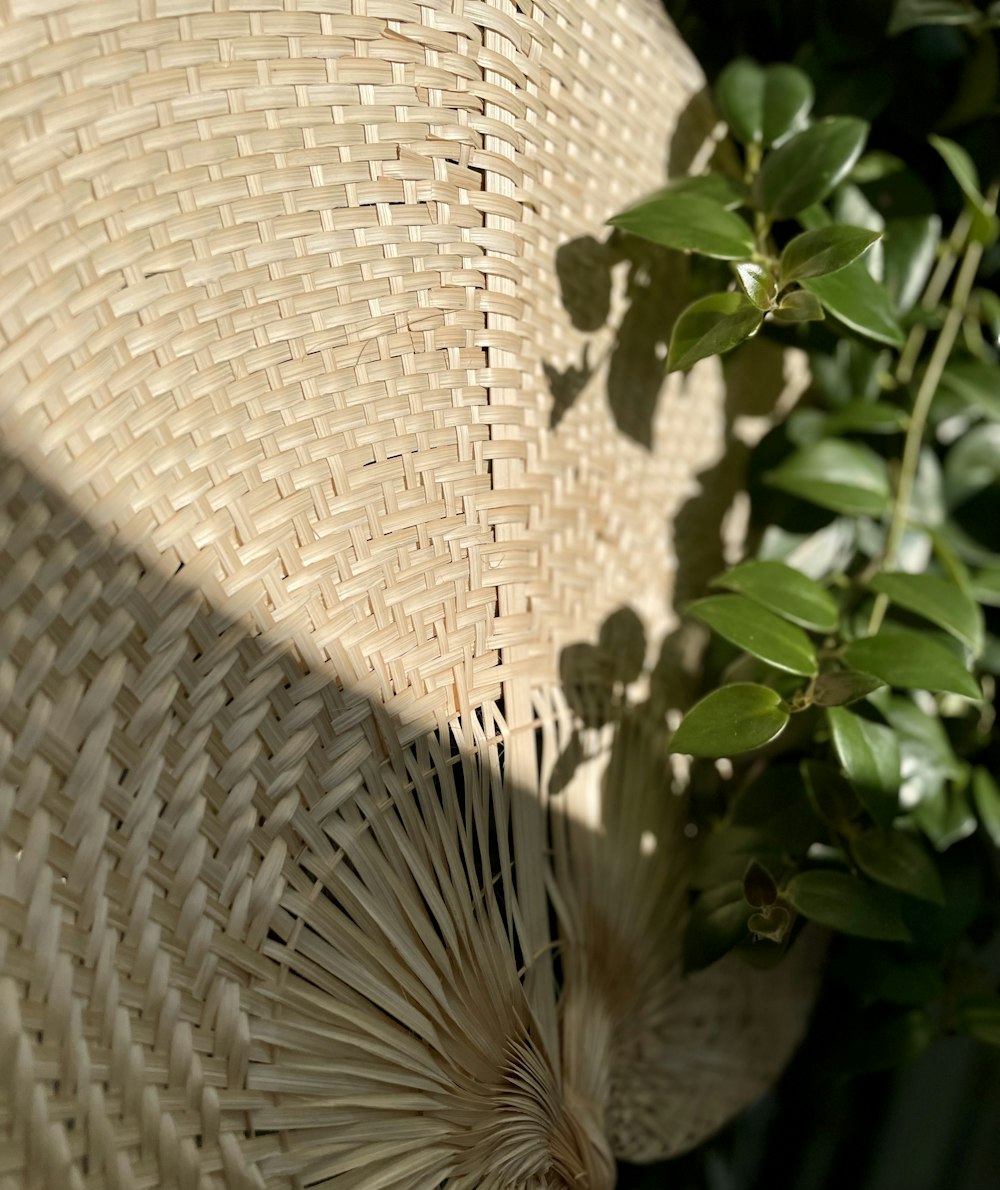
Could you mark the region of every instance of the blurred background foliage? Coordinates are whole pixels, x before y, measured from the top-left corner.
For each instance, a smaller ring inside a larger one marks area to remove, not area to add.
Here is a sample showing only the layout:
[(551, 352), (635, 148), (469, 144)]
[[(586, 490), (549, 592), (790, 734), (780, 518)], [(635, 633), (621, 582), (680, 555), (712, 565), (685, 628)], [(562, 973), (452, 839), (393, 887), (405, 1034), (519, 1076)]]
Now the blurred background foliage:
[[(879, 956), (863, 941), (840, 939), (833, 949), (828, 976), (808, 1038), (779, 1086), (712, 1141), (687, 1156), (651, 1168), (622, 1167), (619, 1185), (626, 1190), (757, 1190), (843, 1190), (991, 1190), (1000, 1184), (1000, 1049), (952, 1035), (923, 1046), (924, 1039), (906, 1034), (904, 1013), (881, 1023), (878, 1006), (866, 1010), (866, 987), (893, 974), (875, 971)], [(816, 90), (815, 114), (853, 114), (872, 122), (868, 148), (899, 156), (909, 167), (880, 180), (876, 204), (886, 216), (940, 212), (947, 223), (962, 208), (961, 194), (926, 137), (939, 132), (963, 145), (975, 160), (985, 184), (1000, 175), (1000, 78), (998, 44), (1000, 4), (953, 0), (664, 0), (664, 5), (712, 83), (731, 59), (744, 55), (763, 63), (794, 62), (810, 75)], [(963, 897), (983, 894), (969, 887), (971, 874), (980, 871), (972, 838), (946, 852), (949, 908), (961, 918)], [(1000, 247), (993, 245), (983, 262), (979, 280), (995, 290), (1000, 276)], [(996, 954), (993, 975), (1000, 979), (1000, 954)], [(905, 1003), (909, 991), (903, 986), (896, 1003)]]

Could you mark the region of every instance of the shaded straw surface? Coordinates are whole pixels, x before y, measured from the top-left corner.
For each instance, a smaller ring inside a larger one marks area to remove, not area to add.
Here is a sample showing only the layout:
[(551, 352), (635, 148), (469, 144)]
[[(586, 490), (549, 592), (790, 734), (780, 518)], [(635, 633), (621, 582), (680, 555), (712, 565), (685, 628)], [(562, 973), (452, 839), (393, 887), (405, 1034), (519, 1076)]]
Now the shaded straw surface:
[(0, 1187), (29, 1188), (550, 1188), (613, 1185), (615, 1155), (648, 1161), (696, 1143), (769, 1083), (801, 1030), (811, 979), (809, 954), (767, 979), (724, 965), (685, 983), (677, 971), (684, 868), (679, 800), (666, 795), (662, 711), (651, 702), (584, 733), (586, 755), (561, 793), (549, 795), (551, 771), (580, 726), (556, 683), (559, 648), (594, 636), (606, 613), (627, 602), (642, 612), (652, 641), (663, 634), (674, 555), (665, 526), (719, 450), (722, 416), (713, 369), (661, 391), (649, 372), (668, 312), (644, 296), (662, 263), (615, 261), (601, 245), (601, 221), (691, 155), (674, 127), (686, 107), (694, 152), (710, 123), (692, 99), (702, 80), (653, 0), (256, 0), (8, 0), (0, 5), (0, 1033)]

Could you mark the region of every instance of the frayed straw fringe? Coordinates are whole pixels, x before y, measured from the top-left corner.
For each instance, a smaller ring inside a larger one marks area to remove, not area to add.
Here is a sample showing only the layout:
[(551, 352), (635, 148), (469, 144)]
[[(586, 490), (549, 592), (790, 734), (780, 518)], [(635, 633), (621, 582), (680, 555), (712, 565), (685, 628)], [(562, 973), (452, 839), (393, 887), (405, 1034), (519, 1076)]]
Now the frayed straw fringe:
[[(639, 267), (628, 284), (595, 241), (576, 245), (597, 266), (556, 280), (556, 253), (662, 177), (667, 140), (676, 166), (712, 122), (693, 95), (702, 80), (654, 0), (260, 0), (6, 0), (0, 3), (0, 713), (0, 1188), (264, 1190), (533, 1190), (613, 1186), (616, 1158), (652, 1161), (696, 1144), (771, 1082), (804, 1024), (815, 961), (808, 951), (767, 977), (724, 964), (684, 981), (678, 968), (685, 888), (682, 800), (670, 794), (662, 711), (632, 699), (601, 729), (582, 725), (557, 684), (559, 648), (591, 637), (608, 611), (631, 602), (658, 640), (673, 561), (663, 529), (718, 450), (722, 417), (712, 369), (697, 372), (688, 391), (621, 370), (654, 362), (665, 311), (641, 303), (649, 274)], [(574, 740), (582, 761), (557, 793), (551, 776)], [(556, 419), (545, 376), (577, 385)], [(621, 408), (605, 398), (622, 385), (651, 399)], [(600, 316), (575, 315), (574, 284)]]

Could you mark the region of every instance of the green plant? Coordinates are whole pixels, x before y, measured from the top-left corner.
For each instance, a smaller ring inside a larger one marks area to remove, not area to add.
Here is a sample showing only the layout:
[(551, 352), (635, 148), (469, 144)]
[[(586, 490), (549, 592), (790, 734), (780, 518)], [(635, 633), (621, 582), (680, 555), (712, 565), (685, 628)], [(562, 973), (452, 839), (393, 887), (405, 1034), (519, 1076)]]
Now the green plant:
[[(848, 936), (862, 1001), (879, 1009), (862, 1061), (879, 1066), (913, 1054), (942, 1029), (1000, 1043), (1000, 994), (982, 954), (999, 932), (1000, 811), (993, 701), (1000, 649), (985, 611), (1000, 606), (1000, 338), (1000, 300), (979, 278), (984, 255), (997, 241), (996, 185), (981, 186), (972, 158), (955, 140), (930, 138), (964, 198), (961, 213), (946, 236), (938, 213), (885, 217), (864, 189), (905, 168), (895, 156), (865, 152), (868, 124), (855, 116), (813, 119), (810, 78), (792, 65), (761, 66), (740, 58), (718, 76), (715, 98), (742, 156), (742, 172), (683, 177), (611, 220), (616, 228), (661, 245), (728, 262), (732, 282), (684, 308), (673, 327), (666, 366), (673, 372), (732, 349), (764, 328), (809, 351), (815, 380), (810, 395), (762, 445), (750, 476), (758, 515), (752, 556), (714, 579), (711, 591), (685, 609), (715, 635), (706, 657), (706, 693), (686, 714), (671, 739), (671, 750), (693, 756), (691, 792), (704, 824), (685, 957), (690, 968), (707, 965), (734, 948), (755, 965), (779, 961), (807, 918)], [(953, 849), (974, 834), (975, 851)]]

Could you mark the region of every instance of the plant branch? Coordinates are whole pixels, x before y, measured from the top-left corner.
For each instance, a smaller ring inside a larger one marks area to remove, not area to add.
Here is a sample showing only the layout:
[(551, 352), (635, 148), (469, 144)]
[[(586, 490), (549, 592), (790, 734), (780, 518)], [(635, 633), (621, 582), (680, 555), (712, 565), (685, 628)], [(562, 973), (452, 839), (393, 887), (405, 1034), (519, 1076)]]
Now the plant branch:
[[(893, 566), (907, 521), (925, 431), (932, 403), (946, 365), (960, 331), (983, 252), (983, 244), (977, 240), (967, 243), (944, 322), (917, 392), (906, 436), (892, 513), (881, 569)], [(939, 300), (954, 263), (954, 258), (942, 269), (951, 252), (943, 256), (925, 294), (924, 305), (932, 296), (934, 305)], [(883, 595), (878, 595), (868, 625), (869, 636), (877, 632), (884, 618), (889, 600)], [(960, 220), (956, 227), (956, 234), (961, 228), (966, 236), (972, 219)], [(995, 192), (990, 195), (994, 206), (997, 198)]]

